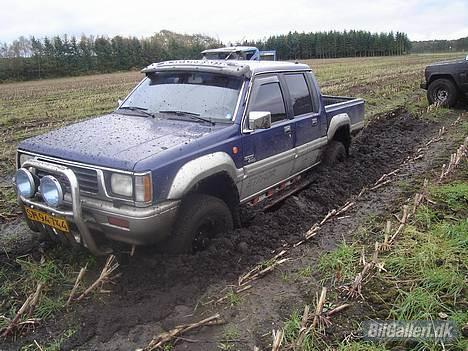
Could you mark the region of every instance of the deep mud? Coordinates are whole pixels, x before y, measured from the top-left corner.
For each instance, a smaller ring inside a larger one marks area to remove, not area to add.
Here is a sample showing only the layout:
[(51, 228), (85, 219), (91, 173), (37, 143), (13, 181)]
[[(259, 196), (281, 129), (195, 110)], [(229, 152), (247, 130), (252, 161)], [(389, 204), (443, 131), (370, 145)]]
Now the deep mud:
[[(121, 276), (111, 294), (101, 300), (97, 299), (78, 304), (73, 312), (58, 318), (46, 327), (38, 329), (34, 338), (40, 340), (59, 333), (70, 325), (79, 330), (64, 344), (64, 349), (102, 349), (127, 350), (145, 346), (154, 334), (189, 320), (194, 307), (209, 294), (213, 292), (209, 287), (213, 285), (222, 286), (235, 283), (238, 276), (250, 267), (271, 257), (272, 251), (286, 244), (291, 244), (300, 240), (307, 229), (330, 210), (344, 204), (348, 198), (364, 187), (373, 184), (381, 175), (394, 169), (408, 156), (414, 152), (417, 145), (438, 128), (437, 124), (414, 118), (402, 111), (398, 111), (375, 118), (353, 142), (350, 158), (332, 169), (318, 168), (311, 173), (312, 184), (295, 196), (289, 198), (274, 210), (257, 215), (250, 225), (227, 234), (214, 241), (207, 250), (188, 256), (167, 256), (154, 254), (152, 248), (138, 249), (134, 258), (124, 254), (119, 256)], [(204, 349), (216, 349), (216, 343), (210, 347), (205, 345)], [(16, 349), (19, 344), (10, 344), (12, 349)]]

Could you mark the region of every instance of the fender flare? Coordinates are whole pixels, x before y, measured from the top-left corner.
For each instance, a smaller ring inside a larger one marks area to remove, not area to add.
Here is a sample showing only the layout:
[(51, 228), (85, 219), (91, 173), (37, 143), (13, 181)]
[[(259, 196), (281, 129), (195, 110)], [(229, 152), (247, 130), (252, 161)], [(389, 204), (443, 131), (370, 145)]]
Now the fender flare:
[(327, 133), (327, 136), (328, 140), (332, 140), (337, 130), (341, 127), (346, 126), (350, 128), (351, 131), (351, 121), (347, 113), (342, 113), (334, 116), (331, 119)]
[(214, 153), (208, 154), (187, 162), (179, 169), (171, 184), (167, 198), (170, 199), (181, 199), (195, 184), (208, 177), (218, 173), (224, 172), (228, 174), (236, 185), (239, 191), (240, 181), (243, 177), (243, 169), (237, 169), (230, 155), (224, 152), (216, 152)]

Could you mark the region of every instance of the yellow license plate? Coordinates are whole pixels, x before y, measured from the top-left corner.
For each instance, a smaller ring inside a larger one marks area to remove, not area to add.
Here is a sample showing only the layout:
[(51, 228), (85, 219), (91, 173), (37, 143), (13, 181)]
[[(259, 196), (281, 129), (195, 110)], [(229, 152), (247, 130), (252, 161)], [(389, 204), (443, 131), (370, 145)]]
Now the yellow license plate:
[(27, 216), (30, 220), (36, 221), (57, 229), (64, 232), (69, 232), (69, 227), (67, 221), (63, 218), (50, 215), (47, 213), (26, 207), (25, 209)]

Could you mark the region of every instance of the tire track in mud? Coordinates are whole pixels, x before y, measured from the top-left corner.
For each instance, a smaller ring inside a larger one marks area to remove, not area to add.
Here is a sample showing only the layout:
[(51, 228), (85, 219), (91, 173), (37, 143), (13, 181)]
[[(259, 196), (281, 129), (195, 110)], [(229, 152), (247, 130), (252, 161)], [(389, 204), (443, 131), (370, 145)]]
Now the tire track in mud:
[[(74, 314), (67, 316), (67, 320), (80, 321), (79, 330), (63, 345), (63, 349), (104, 349), (111, 339), (112, 348), (126, 350), (144, 345), (163, 328), (168, 329), (179, 323), (178, 318), (191, 313), (192, 309), (205, 295), (210, 284), (225, 285), (233, 282), (250, 267), (271, 257), (271, 251), (285, 244), (293, 244), (301, 239), (305, 231), (330, 210), (344, 204), (350, 196), (360, 191), (364, 186), (371, 185), (385, 173), (392, 170), (411, 154), (419, 143), (429, 134), (438, 128), (437, 124), (414, 118), (404, 111), (395, 111), (375, 118), (353, 142), (350, 158), (330, 169), (319, 167), (311, 173), (312, 184), (294, 196), (287, 199), (273, 211), (258, 214), (249, 226), (228, 233), (215, 240), (207, 250), (193, 255), (168, 256), (154, 254), (154, 248), (137, 249), (137, 253), (133, 258), (123, 254), (118, 257), (122, 274), (110, 296), (100, 301), (96, 299), (76, 305)], [(48, 327), (49, 331), (64, 328), (57, 323)]]

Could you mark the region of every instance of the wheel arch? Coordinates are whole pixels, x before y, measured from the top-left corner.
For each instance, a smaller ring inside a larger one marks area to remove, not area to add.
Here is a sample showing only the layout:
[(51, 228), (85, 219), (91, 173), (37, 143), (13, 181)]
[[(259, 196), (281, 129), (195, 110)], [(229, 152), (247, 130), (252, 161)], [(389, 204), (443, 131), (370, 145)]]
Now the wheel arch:
[(427, 84), (428, 90), (430, 85), (430, 84), (439, 79), (446, 79), (451, 81), (454, 85), (459, 93), (460, 93), (461, 90), (453, 76), (449, 74), (438, 73), (436, 74), (431, 75)]
[(235, 226), (239, 225), (239, 190), (238, 185), (243, 175), (243, 171), (236, 168), (232, 158), (227, 154), (223, 152), (218, 152), (206, 155), (188, 162), (181, 167), (174, 178), (168, 194), (168, 199), (182, 199), (192, 193), (201, 193), (217, 197), (224, 201), (228, 206), (232, 213)]
[(333, 116), (331, 120), (329, 128), (327, 134), (328, 140), (335, 140), (339, 141), (343, 143), (348, 153), (351, 142), (351, 130), (350, 126), (351, 124), (349, 116), (345, 113), (344, 113)]

